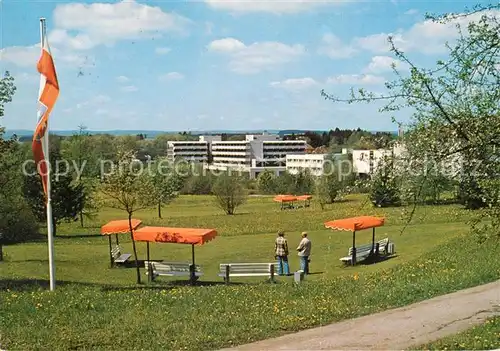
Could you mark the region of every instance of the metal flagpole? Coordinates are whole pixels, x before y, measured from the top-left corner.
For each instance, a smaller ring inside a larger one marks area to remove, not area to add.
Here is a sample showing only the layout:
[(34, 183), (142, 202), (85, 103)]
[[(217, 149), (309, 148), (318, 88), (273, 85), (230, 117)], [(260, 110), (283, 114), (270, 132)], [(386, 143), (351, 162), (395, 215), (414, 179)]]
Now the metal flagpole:
[[(51, 168), (50, 164), (49, 141), (49, 123), (47, 118), (46, 128), (43, 142), (44, 144), (44, 155), (47, 168), (47, 202), (46, 206), (47, 212), (47, 225), (48, 241), (49, 263), (50, 291), (55, 291), (55, 273), (54, 254), (53, 231), (52, 204), (51, 206)], [(40, 23), (41, 45), (42, 51), (45, 42), (46, 30), (45, 22), (45, 18), (40, 18)]]

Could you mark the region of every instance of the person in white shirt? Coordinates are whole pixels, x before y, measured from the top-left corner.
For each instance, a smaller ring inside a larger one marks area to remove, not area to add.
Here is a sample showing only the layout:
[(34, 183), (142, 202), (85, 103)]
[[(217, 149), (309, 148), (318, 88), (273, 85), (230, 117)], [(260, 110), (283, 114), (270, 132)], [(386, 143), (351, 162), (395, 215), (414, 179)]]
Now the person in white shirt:
[(305, 274), (309, 274), (309, 259), (311, 251), (311, 242), (308, 238), (307, 236), (307, 232), (303, 232), (302, 235), (302, 239), (298, 247), (297, 248), (298, 254), (300, 258), (300, 265), (301, 269), (304, 273)]

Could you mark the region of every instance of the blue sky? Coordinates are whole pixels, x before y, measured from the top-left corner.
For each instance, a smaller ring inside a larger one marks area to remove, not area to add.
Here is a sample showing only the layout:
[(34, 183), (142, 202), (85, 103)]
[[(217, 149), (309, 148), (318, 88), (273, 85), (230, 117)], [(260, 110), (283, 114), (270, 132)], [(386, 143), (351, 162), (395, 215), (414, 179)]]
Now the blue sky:
[[(417, 63), (427, 66), (446, 55), (445, 42), (456, 38), (456, 28), (424, 21), (424, 13), (460, 12), (478, 2), (468, 1), (359, 1), (353, 0), (321, 1), (167, 1), (83, 2), (2, 0), (0, 4), (2, 27), (0, 68), (12, 72), (18, 88), (13, 102), (7, 106), (2, 124), (9, 129), (33, 129), (36, 122), (36, 105), (39, 80), (36, 65), (39, 54), (39, 17), (46, 17), (50, 44), (61, 87), (60, 97), (50, 118), (51, 130), (73, 129), (82, 124), (93, 130), (131, 129), (152, 130), (261, 129), (302, 129), (359, 128), (375, 130), (397, 130), (389, 114), (379, 114), (377, 105), (342, 105), (323, 100), (320, 90), (347, 97), (350, 87), (364, 87), (376, 92), (384, 92), (383, 82), (392, 77), (390, 65), (394, 58), (388, 50), (386, 39), (389, 33), (393, 33), (402, 49)], [(408, 120), (411, 111), (404, 111), (393, 116), (403, 122)], [(401, 71), (407, 68), (397, 63)]]

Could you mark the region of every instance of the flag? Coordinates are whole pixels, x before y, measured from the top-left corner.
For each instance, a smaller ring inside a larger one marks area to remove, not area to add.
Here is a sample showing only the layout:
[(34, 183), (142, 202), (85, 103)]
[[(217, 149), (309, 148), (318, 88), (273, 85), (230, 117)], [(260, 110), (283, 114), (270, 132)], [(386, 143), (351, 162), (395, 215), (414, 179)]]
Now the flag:
[(50, 51), (44, 28), (42, 30), (41, 53), (37, 66), (38, 71), (40, 74), (40, 87), (38, 101), (38, 120), (33, 138), (32, 149), (39, 174), (42, 178), (42, 184), (46, 196), (48, 196), (48, 170), (49, 172), (48, 159), (49, 148), (48, 139), (48, 118), (57, 99), (59, 94), (59, 86), (54, 63)]

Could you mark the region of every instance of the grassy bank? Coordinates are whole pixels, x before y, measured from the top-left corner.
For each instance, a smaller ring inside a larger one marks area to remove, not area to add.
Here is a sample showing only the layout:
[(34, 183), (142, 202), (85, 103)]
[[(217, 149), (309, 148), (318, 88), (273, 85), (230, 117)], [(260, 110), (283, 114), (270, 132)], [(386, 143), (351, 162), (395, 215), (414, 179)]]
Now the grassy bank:
[[(389, 268), (381, 268), (388, 262), (346, 270), (340, 275), (321, 275), (298, 286), (287, 280), (282, 280), (277, 284), (260, 284), (210, 285), (191, 287), (161, 283), (143, 288), (121, 285), (111, 285), (94, 282), (65, 283), (53, 294), (40, 289), (36, 280), (17, 278), (5, 278), (1, 281), (0, 306), (1, 347), (11, 350), (88, 348), (97, 349), (185, 349), (190, 350), (211, 349), (244, 343), (396, 307), (487, 282), (500, 278), (500, 260), (496, 246), (490, 243), (480, 248), (471, 238), (458, 237), (410, 262), (404, 262)], [(98, 273), (103, 267), (95, 267), (96, 275), (103, 275)], [(379, 270), (364, 269), (381, 265)]]
[[(235, 215), (231, 216), (226, 215), (216, 205), (212, 196), (181, 196), (163, 208), (163, 219), (158, 218), (156, 210), (146, 210), (138, 212), (134, 215), (148, 225), (187, 227), (203, 227), (216, 228), (221, 236), (254, 235), (264, 233), (275, 233), (279, 230), (292, 231), (300, 231), (304, 230), (315, 231), (324, 229), (323, 223), (330, 220), (361, 215), (378, 215), (387, 217), (387, 226), (400, 226), (406, 224), (407, 217), (401, 215), (405, 208), (374, 208), (364, 195), (349, 195), (346, 201), (329, 205), (322, 211), (318, 202), (313, 200), (309, 208), (281, 211), (279, 203), (273, 202), (273, 197), (265, 196), (251, 197), (246, 204), (238, 208)], [(469, 213), (457, 205), (444, 205), (440, 206), (424, 206), (418, 207), (412, 220), (411, 225), (435, 223), (463, 223), (469, 218)], [(110, 220), (127, 218), (123, 211), (107, 208), (103, 208), (95, 219), (85, 222), (83, 229), (78, 222), (70, 223), (62, 223), (58, 231), (62, 235), (99, 234), (99, 228)], [(411, 211), (409, 207), (406, 212)]]
[(474, 327), (464, 332), (448, 337), (441, 339), (437, 341), (414, 348), (411, 350), (491, 350), (500, 348), (500, 317), (489, 318), (485, 323)]

